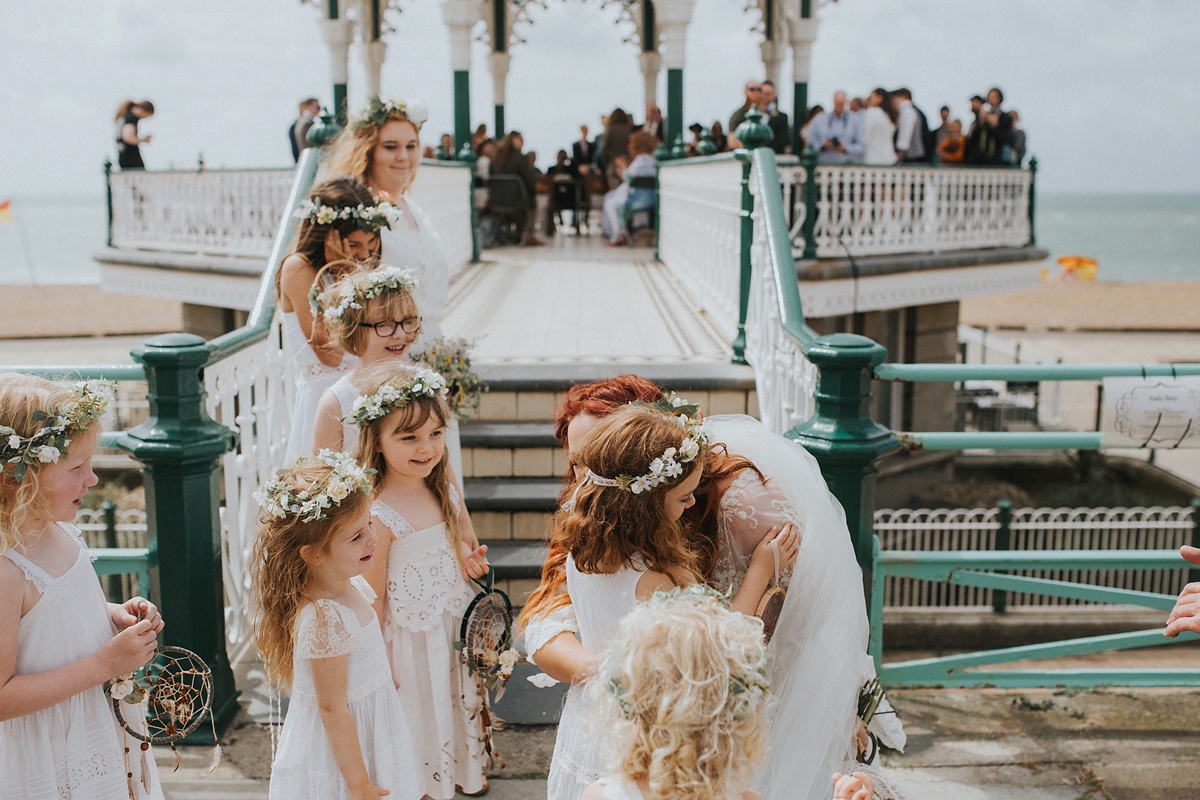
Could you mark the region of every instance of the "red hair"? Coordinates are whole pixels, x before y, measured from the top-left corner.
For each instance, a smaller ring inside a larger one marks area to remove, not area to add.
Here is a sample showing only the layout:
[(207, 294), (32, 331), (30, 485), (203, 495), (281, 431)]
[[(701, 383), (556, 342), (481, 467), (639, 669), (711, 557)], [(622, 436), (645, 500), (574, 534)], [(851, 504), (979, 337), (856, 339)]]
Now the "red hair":
[(574, 384), (567, 393), (555, 419), (555, 437), (563, 447), (567, 447), (567, 428), (571, 421), (580, 414), (585, 413), (598, 418), (604, 418), (621, 407), (637, 401), (652, 404), (661, 399), (665, 393), (651, 381), (636, 375), (626, 374), (605, 380), (586, 384)]

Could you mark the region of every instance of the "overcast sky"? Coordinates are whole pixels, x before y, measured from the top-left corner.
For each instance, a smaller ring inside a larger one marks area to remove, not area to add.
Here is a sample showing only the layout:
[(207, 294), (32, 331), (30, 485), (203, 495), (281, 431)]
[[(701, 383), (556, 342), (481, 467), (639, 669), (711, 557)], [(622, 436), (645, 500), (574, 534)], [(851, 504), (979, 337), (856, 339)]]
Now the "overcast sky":
[[(810, 101), (825, 103), (836, 88), (864, 96), (875, 85), (908, 86), (931, 119), (943, 103), (965, 117), (969, 95), (999, 84), (1020, 116), (1041, 166), (1040, 187), (1053, 191), (1196, 192), (1200, 180), (1200, 4), (1191, 0), (840, 0), (820, 8), (821, 23), (813, 55)], [(318, 8), (292, 0), (0, 0), (0, 196), (96, 195), (102, 192), (101, 162), (113, 153), (113, 112), (122, 98), (152, 99), (159, 112), (142, 126), (155, 140), (142, 149), (149, 168), (191, 165), (201, 151), (211, 166), (280, 166), (291, 162), (285, 135), (299, 99), (309, 94), (330, 98), (328, 53), (320, 37)], [(618, 2), (601, 9), (601, 0), (546, 0), (547, 8), (532, 8), (533, 24), (519, 29), (527, 42), (513, 47), (508, 89), (507, 125), (521, 130), (543, 164), (575, 138), (580, 121), (599, 126), (599, 116), (619, 105), (643, 117), (637, 46), (624, 42), (633, 28), (617, 21)], [(740, 103), (742, 82), (761, 75), (755, 12), (745, 12), (743, 0), (698, 0), (687, 42), (685, 113), (688, 122), (725, 120)], [(403, 13), (394, 14), (382, 82), (385, 95), (426, 99), (433, 112), (424, 134), (429, 142), (453, 126), (448, 37), (436, 0), (403, 0)], [(473, 123), (492, 122), (492, 93), (484, 43), (475, 44), (471, 85)], [(357, 51), (351, 51), (351, 104), (366, 103)], [(790, 87), (790, 62), (784, 64), (783, 83)], [(791, 112), (790, 88), (782, 105)]]

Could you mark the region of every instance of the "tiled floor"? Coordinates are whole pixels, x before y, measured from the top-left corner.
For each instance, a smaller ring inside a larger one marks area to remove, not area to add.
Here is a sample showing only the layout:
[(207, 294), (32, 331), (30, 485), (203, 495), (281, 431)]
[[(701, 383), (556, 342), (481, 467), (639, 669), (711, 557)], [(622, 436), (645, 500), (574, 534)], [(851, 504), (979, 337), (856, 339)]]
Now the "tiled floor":
[(482, 262), (465, 268), (453, 282), (445, 324), (448, 335), (479, 339), (474, 354), (480, 363), (728, 363), (730, 351), (686, 291), (654, 257), (652, 249), (608, 248), (599, 237), (556, 237), (542, 247), (485, 250)]

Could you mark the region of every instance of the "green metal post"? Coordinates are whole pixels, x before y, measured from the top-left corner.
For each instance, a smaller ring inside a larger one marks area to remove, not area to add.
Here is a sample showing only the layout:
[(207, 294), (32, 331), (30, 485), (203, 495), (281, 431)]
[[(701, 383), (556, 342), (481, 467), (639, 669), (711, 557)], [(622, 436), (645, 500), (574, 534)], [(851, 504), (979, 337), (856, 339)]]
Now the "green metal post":
[(470, 123), (469, 70), (454, 70), (454, 107), (455, 129), (455, 151), (460, 150), (465, 143), (469, 145), (471, 136)]
[[(334, 116), (340, 128), (344, 128), (347, 123), (348, 117), (347, 83), (343, 82), (334, 82), (333, 87), (333, 102)], [(338, 0), (328, 0), (327, 9), (327, 19), (332, 20), (338, 20), (340, 16), (339, 4)], [(340, 66), (335, 65), (334, 70), (336, 75)], [(340, 68), (344, 70), (344, 65)]]
[[(112, 549), (117, 548), (116, 525), (116, 505), (110, 500), (106, 499), (101, 506), (104, 521), (103, 548)], [(121, 602), (121, 575), (107, 575), (102, 582), (107, 596), (111, 602)], [(139, 586), (139, 592), (144, 595), (148, 589), (144, 586)]]
[[(1190, 543), (1192, 547), (1200, 548), (1200, 498), (1196, 498), (1192, 500), (1193, 523), (1193, 529)], [(1188, 573), (1188, 583), (1200, 582), (1200, 567), (1192, 567)]]
[(869, 624), (870, 628), (868, 650), (874, 662), (876, 673), (879, 674), (882, 666), (884, 600), (886, 585), (886, 569), (880, 558), (880, 541), (878, 536), (872, 536), (872, 586), (869, 598)]
[(742, 205), (740, 215), (740, 257), (739, 316), (737, 334), (732, 344), (733, 353), (732, 362), (738, 364), (746, 364), (745, 353), (746, 342), (745, 325), (747, 317), (752, 273), (753, 220), (754, 200), (750, 190), (750, 175), (752, 167), (751, 151), (769, 145), (773, 136), (770, 129), (762, 123), (762, 113), (753, 106), (747, 114), (745, 120), (733, 133), (743, 146), (735, 155), (742, 163)]
[(144, 365), (148, 386), (149, 416), (146, 422), (124, 433), (120, 445), (142, 462), (146, 499), (151, 597), (158, 605), (165, 621), (164, 642), (191, 650), (201, 656), (213, 671), (214, 685), (213, 715), (219, 734), (236, 715), (238, 693), (225, 649), (225, 613), (220, 536), (218, 475), (221, 456), (235, 446), (237, 434), (212, 420), (207, 414), (201, 370), (211, 355), (205, 341), (196, 335), (177, 333), (156, 336), (131, 352), (135, 360)]
[(505, 119), (505, 105), (494, 105), (495, 115), (495, 138), (500, 139), (506, 134)]
[(667, 72), (667, 109), (666, 132), (664, 143), (669, 142), (674, 143), (677, 139), (682, 141), (684, 128), (683, 119), (683, 70), (679, 68), (669, 68)]
[(1029, 166), (1030, 176), (1030, 185), (1029, 194), (1028, 213), (1030, 228), (1030, 234), (1029, 245), (1036, 245), (1035, 222), (1035, 196), (1037, 167), (1038, 163), (1036, 157), (1031, 157)]
[(792, 153), (802, 153), (803, 144), (801, 131), (808, 114), (808, 82), (795, 82), (794, 87), (794, 113), (792, 136)]
[(803, 259), (816, 259), (817, 249), (815, 238), (815, 226), (817, 215), (817, 153), (815, 148), (809, 147), (804, 152), (801, 159), (804, 167), (806, 176), (805, 193), (805, 215), (802, 229), (805, 242), (804, 250), (802, 255)]
[(112, 247), (113, 211), (112, 188), (111, 184), (112, 162), (106, 158), (104, 162), (104, 168), (106, 187), (107, 230), (107, 238), (106, 243), (108, 247)]
[(887, 349), (868, 338), (856, 334), (836, 333), (818, 338), (806, 351), (806, 357), (820, 370), (815, 395), (815, 412), (809, 420), (787, 433), (813, 454), (831, 491), (843, 506), (858, 562), (863, 571), (864, 586), (869, 610), (872, 597), (874, 490), (877, 458), (900, 449), (900, 443), (889, 429), (870, 418), (871, 385), (874, 368), (887, 358)]
[[(996, 535), (994, 550), (1001, 551), (1011, 550), (1012, 502), (1007, 498), (1002, 498), (997, 503), (997, 518), (999, 525)], [(1007, 612), (1008, 596), (1007, 590), (993, 589), (993, 613), (1003, 614)], [(999, 574), (1006, 574), (1005, 571), (998, 571)]]

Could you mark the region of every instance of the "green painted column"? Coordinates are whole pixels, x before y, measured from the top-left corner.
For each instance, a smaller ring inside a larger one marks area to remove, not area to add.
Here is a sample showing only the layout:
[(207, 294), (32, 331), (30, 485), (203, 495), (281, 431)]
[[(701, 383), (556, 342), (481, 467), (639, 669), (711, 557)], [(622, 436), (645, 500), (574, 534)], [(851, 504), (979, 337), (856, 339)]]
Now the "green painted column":
[(501, 104), (494, 107), (495, 111), (495, 131), (494, 138), (498, 139), (502, 137), (506, 134), (505, 121), (505, 106)]
[(673, 143), (678, 139), (682, 139), (684, 130), (683, 111), (683, 68), (668, 68), (667, 73), (667, 103), (666, 136), (664, 141)]
[(460, 150), (464, 144), (469, 144), (471, 138), (470, 121), (469, 70), (454, 70), (454, 109), (455, 131), (455, 150)]
[(831, 491), (843, 506), (857, 561), (863, 571), (864, 590), (869, 608), (871, 602), (872, 584), (874, 494), (877, 458), (900, 449), (899, 442), (890, 430), (871, 419), (869, 409), (874, 368), (887, 358), (887, 349), (866, 337), (843, 332), (820, 337), (806, 352), (806, 356), (820, 371), (815, 393), (815, 414), (807, 421), (786, 434), (802, 444), (817, 460)]
[(746, 364), (745, 353), (746, 342), (745, 325), (747, 317), (752, 275), (753, 217), (754, 200), (750, 188), (750, 177), (752, 166), (751, 152), (756, 148), (769, 146), (773, 138), (771, 130), (762, 121), (762, 114), (755, 106), (746, 115), (745, 121), (732, 133), (743, 146), (735, 154), (742, 163), (742, 204), (740, 214), (740, 266), (739, 313), (737, 334), (731, 346), (733, 351), (732, 363)]
[(347, 83), (335, 83), (333, 86), (333, 103), (335, 111), (335, 119), (340, 128), (344, 128), (348, 120)]
[(1036, 245), (1035, 216), (1036, 184), (1036, 175), (1038, 167), (1038, 162), (1036, 157), (1031, 157), (1029, 164), (1030, 178), (1030, 182), (1028, 206), (1028, 216), (1030, 227), (1030, 232), (1029, 245)]
[[(236, 445), (236, 434), (207, 415), (201, 371), (211, 355), (204, 338), (176, 332), (155, 337), (131, 352), (134, 359), (145, 366), (148, 385), (149, 416), (146, 422), (124, 433), (120, 444), (143, 464), (149, 542), (150, 592), (166, 622), (161, 641), (196, 652), (211, 668), (214, 681), (213, 715), (219, 735), (236, 715), (238, 694), (226, 652), (225, 615), (219, 513), (219, 473), (221, 457)], [(188, 741), (211, 738), (209, 726), (202, 726)]]
[(801, 130), (807, 117), (808, 109), (808, 81), (799, 81), (794, 83), (794, 102), (792, 140), (792, 153), (797, 154), (802, 152)]

